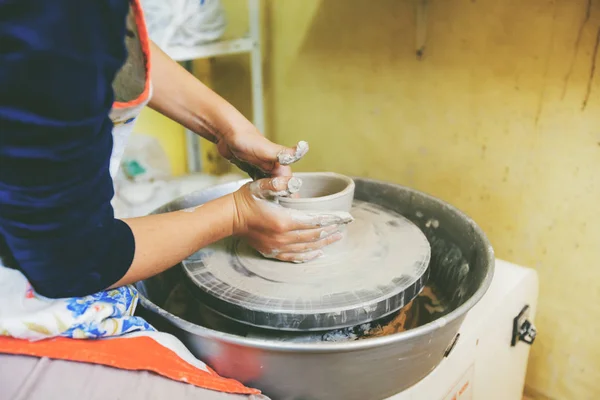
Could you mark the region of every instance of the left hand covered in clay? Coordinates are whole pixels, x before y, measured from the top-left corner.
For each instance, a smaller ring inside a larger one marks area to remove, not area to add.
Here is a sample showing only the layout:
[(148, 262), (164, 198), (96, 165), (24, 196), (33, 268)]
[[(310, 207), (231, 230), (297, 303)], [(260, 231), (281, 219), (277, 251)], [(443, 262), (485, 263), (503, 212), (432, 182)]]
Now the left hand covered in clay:
[(291, 176), (291, 169), (289, 166), (302, 158), (308, 152), (309, 148), (307, 143), (303, 141), (299, 142), (296, 147), (287, 147), (273, 143), (261, 134), (253, 125), (249, 125), (246, 129), (239, 130), (234, 133), (220, 137), (217, 143), (217, 147), (220, 154), (248, 174), (254, 180), (270, 177), (285, 176)]

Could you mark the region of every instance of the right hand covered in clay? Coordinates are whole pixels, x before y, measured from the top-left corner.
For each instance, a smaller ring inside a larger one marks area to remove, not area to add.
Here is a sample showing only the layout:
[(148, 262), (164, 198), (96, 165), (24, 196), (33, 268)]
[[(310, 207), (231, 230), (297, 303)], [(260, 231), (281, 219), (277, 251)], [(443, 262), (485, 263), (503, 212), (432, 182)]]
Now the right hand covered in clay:
[(341, 239), (340, 228), (354, 220), (348, 212), (306, 212), (284, 208), (273, 201), (276, 197), (291, 196), (299, 190), (302, 181), (295, 177), (276, 177), (254, 181), (245, 185), (233, 194), (234, 203), (236, 208), (233, 231), (234, 235), (244, 237), (248, 243), (264, 256), (284, 261), (300, 263), (309, 261), (319, 257), (323, 254), (321, 249)]

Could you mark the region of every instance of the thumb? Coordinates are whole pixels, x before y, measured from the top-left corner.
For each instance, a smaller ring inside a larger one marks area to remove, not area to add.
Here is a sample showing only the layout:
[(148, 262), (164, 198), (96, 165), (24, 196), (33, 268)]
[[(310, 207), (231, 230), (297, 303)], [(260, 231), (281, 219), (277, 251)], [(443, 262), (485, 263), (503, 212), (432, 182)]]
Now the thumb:
[(296, 162), (306, 155), (309, 150), (308, 142), (303, 141), (297, 143), (296, 148), (291, 148), (283, 147), (279, 150), (276, 156), (279, 164), (285, 166), (292, 164)]
[(305, 156), (309, 150), (309, 146), (307, 142), (303, 141), (298, 142), (295, 147), (287, 147), (272, 142), (265, 138), (263, 144), (255, 149), (255, 155), (258, 159), (259, 166), (266, 172), (271, 173), (279, 166), (287, 166), (296, 162)]
[(281, 176), (281, 177), (268, 178), (255, 181), (249, 184), (249, 189), (252, 195), (259, 198), (266, 199), (277, 197), (287, 197), (298, 192), (303, 182), (298, 177), (285, 177)]

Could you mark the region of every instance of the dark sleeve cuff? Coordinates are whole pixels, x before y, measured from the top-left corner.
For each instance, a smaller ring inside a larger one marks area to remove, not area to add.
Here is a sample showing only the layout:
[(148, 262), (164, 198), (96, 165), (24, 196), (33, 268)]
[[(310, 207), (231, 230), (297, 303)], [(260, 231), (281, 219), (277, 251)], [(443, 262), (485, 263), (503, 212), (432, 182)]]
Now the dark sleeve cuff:
[(103, 252), (90, 251), (98, 258), (84, 262), (79, 270), (75, 264), (71, 271), (65, 271), (65, 276), (60, 279), (55, 279), (44, 282), (32, 283), (37, 292), (44, 296), (52, 298), (79, 297), (96, 293), (106, 289), (121, 279), (127, 272), (132, 264), (135, 252), (135, 241), (133, 233), (128, 225), (123, 221), (115, 219), (110, 233), (103, 244), (107, 247)]
[[(135, 239), (129, 226), (123, 221), (115, 219), (108, 226), (77, 238), (73, 237), (36, 240), (26, 240), (18, 244), (13, 241), (13, 248), (30, 249), (31, 259), (21, 257), (20, 267), (38, 294), (51, 298), (81, 297), (103, 291), (121, 279), (127, 272), (133, 260), (135, 252)], [(17, 252), (23, 257), (25, 251)], [(99, 236), (95, 241), (93, 236)]]

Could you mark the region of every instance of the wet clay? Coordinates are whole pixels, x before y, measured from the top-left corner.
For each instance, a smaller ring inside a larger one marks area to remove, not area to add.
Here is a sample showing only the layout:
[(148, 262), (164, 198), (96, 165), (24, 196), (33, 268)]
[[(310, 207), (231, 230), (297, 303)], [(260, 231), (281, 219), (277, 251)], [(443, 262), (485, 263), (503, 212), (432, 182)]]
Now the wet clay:
[[(290, 211), (294, 220), (301, 223), (306, 223), (319, 212), (320, 226), (329, 226), (336, 220), (344, 220), (340, 227), (340, 232), (345, 233), (347, 224), (354, 220), (350, 213), (354, 199), (355, 183), (351, 178), (339, 174), (327, 172), (318, 172), (316, 173), (296, 173), (293, 179), (300, 179), (302, 183), (297, 192), (292, 196), (279, 198), (278, 203)], [(345, 248), (345, 242), (347, 235), (343, 235), (341, 240), (334, 246), (327, 246), (319, 251), (319, 257), (332, 254), (341, 249)]]
[(306, 155), (309, 150), (309, 146), (307, 142), (301, 140), (296, 146), (294, 154), (289, 154), (285, 151), (280, 152), (277, 157), (279, 164), (284, 165), (288, 165), (292, 164), (296, 162)]
[[(283, 196), (290, 196), (296, 193), (300, 190), (302, 183), (300, 179), (292, 176), (286, 184), (286, 188), (278, 191), (274, 191), (270, 189), (265, 189), (264, 186), (266, 186), (265, 181), (255, 181), (249, 184), (249, 189), (251, 193), (255, 198), (260, 199), (272, 199)], [(279, 180), (284, 179), (280, 177), (271, 178), (271, 182), (273, 186), (278, 187), (284, 182)]]
[(355, 185), (354, 181), (350, 178), (346, 176), (334, 173), (324, 172), (318, 172), (316, 173), (297, 173), (293, 176), (301, 180), (302, 184), (298, 191), (297, 195), (293, 197), (283, 197), (279, 199), (279, 204), (284, 207), (292, 209), (319, 212), (323, 211), (336, 212), (348, 212), (351, 210), (354, 197)]

